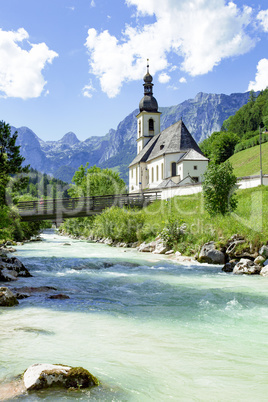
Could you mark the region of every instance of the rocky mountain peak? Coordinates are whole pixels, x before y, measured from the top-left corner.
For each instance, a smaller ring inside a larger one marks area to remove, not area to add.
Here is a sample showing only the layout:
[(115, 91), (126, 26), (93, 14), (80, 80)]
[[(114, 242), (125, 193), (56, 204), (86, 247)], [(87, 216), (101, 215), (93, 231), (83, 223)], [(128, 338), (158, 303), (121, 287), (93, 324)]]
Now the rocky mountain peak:
[(75, 133), (71, 132), (66, 133), (63, 137), (62, 137), (60, 141), (62, 144), (66, 144), (71, 146), (76, 144), (80, 142)]

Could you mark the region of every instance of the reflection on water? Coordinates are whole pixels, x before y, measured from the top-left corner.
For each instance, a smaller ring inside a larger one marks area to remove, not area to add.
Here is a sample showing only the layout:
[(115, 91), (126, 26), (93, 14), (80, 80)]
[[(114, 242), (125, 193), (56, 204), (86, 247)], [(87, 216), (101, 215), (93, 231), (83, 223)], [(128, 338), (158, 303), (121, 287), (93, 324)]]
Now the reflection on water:
[[(40, 243), (30, 243), (18, 248), (17, 254), (34, 276), (30, 278), (21, 278), (11, 286), (18, 288), (44, 286), (53, 287), (47, 292), (33, 292), (30, 297), (21, 300), (18, 307), (0, 310), (0, 378), (6, 381), (23, 372), (29, 365), (39, 362), (58, 363), (85, 367), (101, 380), (103, 386), (84, 392), (45, 391), (17, 398), (29, 401), (81, 400), (120, 401), (208, 400), (263, 401), (267, 399), (268, 296), (266, 279), (259, 277), (243, 277), (222, 273), (219, 267), (173, 264), (164, 257), (139, 253), (134, 250), (117, 249), (106, 246), (67, 239), (48, 232), (43, 235), (44, 241)], [(71, 297), (65, 300), (49, 299), (49, 295), (61, 293)], [(67, 241), (71, 246), (64, 245)]]

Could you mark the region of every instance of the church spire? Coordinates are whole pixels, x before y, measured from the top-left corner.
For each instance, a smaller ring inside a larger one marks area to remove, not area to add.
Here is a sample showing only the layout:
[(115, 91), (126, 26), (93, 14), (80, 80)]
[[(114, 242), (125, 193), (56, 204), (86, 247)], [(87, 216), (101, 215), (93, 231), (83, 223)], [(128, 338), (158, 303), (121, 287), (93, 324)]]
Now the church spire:
[(145, 76), (143, 78), (144, 82), (143, 87), (144, 85), (144, 96), (140, 102), (139, 106), (140, 110), (140, 112), (144, 111), (151, 112), (158, 112), (158, 105), (156, 100), (153, 96), (153, 86), (154, 84), (152, 83), (153, 79), (149, 71), (149, 59), (147, 59), (147, 72)]

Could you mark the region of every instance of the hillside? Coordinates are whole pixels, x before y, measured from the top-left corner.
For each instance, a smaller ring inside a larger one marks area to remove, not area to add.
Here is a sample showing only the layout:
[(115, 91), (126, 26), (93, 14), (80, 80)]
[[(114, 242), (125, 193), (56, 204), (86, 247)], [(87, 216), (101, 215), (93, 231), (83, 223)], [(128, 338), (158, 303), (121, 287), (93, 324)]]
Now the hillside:
[[(259, 146), (255, 146), (248, 149), (246, 149), (235, 154), (230, 157), (229, 160), (233, 166), (235, 175), (238, 177), (254, 175), (260, 175), (260, 150)], [(262, 166), (263, 174), (268, 174), (268, 142), (262, 144)]]
[[(89, 162), (90, 166), (96, 165), (103, 168), (112, 168), (119, 172), (122, 178), (128, 183), (128, 166), (136, 154), (136, 116), (139, 110), (136, 109), (120, 122), (116, 130), (112, 129), (104, 136), (96, 137), (89, 134), (89, 138), (84, 141), (80, 141), (73, 132), (66, 133), (63, 138), (57, 141), (43, 141), (33, 131), (26, 127), (16, 128), (12, 126), (12, 132), (18, 130), (18, 138), (17, 142), (21, 147), (21, 153), (25, 158), (25, 164), (29, 164), (40, 172), (44, 172), (62, 180), (70, 182), (75, 171), (81, 166)], [(240, 107), (247, 103), (250, 93), (238, 93), (229, 95), (198, 93), (194, 99), (187, 100), (178, 105), (158, 109), (162, 112), (161, 119), (161, 126), (162, 130), (173, 124), (182, 118), (187, 127), (197, 142), (210, 136), (212, 132), (220, 130), (223, 122), (236, 112)]]

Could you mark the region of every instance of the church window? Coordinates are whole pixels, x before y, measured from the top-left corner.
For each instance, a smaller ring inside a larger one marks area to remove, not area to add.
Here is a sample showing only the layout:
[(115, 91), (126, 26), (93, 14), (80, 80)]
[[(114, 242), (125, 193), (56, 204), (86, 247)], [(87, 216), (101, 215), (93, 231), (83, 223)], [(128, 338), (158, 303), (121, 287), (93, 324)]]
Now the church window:
[(176, 162), (172, 162), (171, 165), (171, 176), (176, 176)]
[(138, 167), (136, 167), (136, 185), (138, 185)]
[(161, 178), (163, 181), (163, 175), (164, 167), (162, 162), (161, 167)]
[(139, 119), (138, 128), (138, 137), (142, 136), (141, 135), (141, 122)]
[(160, 150), (161, 150), (165, 147), (164, 146), (162, 143), (160, 146)]
[(154, 131), (154, 120), (153, 119), (149, 119), (149, 131)]
[(160, 180), (159, 179), (159, 169), (157, 164), (156, 169), (156, 181)]
[(151, 182), (155, 181), (154, 180), (154, 168), (152, 168), (151, 173), (152, 178), (151, 176)]
[(131, 172), (131, 178), (133, 178), (133, 173), (134, 169), (132, 167)]
[(197, 170), (197, 165), (194, 165), (194, 170)]

